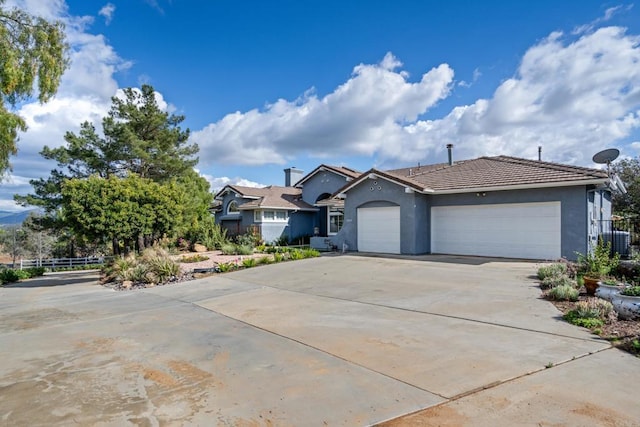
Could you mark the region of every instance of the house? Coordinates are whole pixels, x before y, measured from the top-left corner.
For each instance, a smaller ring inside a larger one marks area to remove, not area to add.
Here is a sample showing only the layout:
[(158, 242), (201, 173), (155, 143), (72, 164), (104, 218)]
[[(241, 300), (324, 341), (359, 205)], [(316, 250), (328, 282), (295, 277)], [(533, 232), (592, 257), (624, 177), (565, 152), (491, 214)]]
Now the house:
[(260, 234), (264, 242), (274, 242), (283, 239), (291, 241), (316, 235), (328, 236), (334, 235), (340, 230), (343, 220), (344, 200), (331, 197), (334, 193), (345, 185), (348, 181), (360, 176), (359, 172), (345, 167), (321, 165), (303, 177), (303, 171), (296, 168), (285, 169), (285, 186), (270, 186), (262, 188), (256, 188), (233, 185), (228, 185), (219, 191), (215, 197), (216, 206), (215, 213), (216, 222), (226, 229), (229, 235), (233, 236), (251, 231)]
[(266, 242), (285, 236), (290, 240), (302, 236), (311, 236), (311, 246), (320, 249), (339, 248), (351, 251), (413, 255), (433, 253), (536, 259), (576, 258), (576, 253), (585, 253), (596, 243), (601, 231), (601, 221), (611, 218), (611, 191), (616, 187), (607, 172), (601, 170), (505, 156), (485, 157), (453, 162), (450, 151), (449, 162), (445, 163), (391, 170), (372, 169), (363, 173), (344, 167), (321, 165), (305, 176), (296, 168), (285, 169), (285, 187), (268, 187), (260, 189), (227, 185), (216, 197), (222, 209), (215, 219), (233, 234), (241, 233), (249, 227), (257, 227)]
[(350, 250), (403, 254), (437, 253), (531, 259), (575, 259), (578, 252), (586, 253), (599, 238), (601, 221), (611, 219), (611, 184), (607, 171), (504, 156), (497, 156), (387, 171), (371, 169), (341, 189), (340, 193), (345, 199), (345, 225), (335, 240), (335, 244), (348, 246)]

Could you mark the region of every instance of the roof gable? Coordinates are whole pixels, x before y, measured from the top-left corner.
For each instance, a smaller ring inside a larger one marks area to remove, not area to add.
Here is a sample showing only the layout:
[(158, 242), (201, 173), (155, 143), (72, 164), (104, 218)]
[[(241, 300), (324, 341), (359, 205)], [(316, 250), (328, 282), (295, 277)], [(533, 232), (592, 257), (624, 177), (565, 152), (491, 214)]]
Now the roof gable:
[(318, 210), (301, 199), (301, 190), (297, 188), (293, 187), (270, 186), (261, 188), (232, 185), (227, 185), (217, 194), (216, 199), (229, 192), (233, 192), (248, 200), (238, 205), (239, 210), (267, 209), (265, 208), (276, 209), (299, 210)]
[(298, 181), (295, 185), (295, 187), (300, 188), (302, 187), (304, 183), (320, 172), (329, 171), (342, 176), (349, 180), (355, 179), (361, 175), (361, 172), (342, 166), (333, 166), (329, 165), (321, 164), (308, 174)]

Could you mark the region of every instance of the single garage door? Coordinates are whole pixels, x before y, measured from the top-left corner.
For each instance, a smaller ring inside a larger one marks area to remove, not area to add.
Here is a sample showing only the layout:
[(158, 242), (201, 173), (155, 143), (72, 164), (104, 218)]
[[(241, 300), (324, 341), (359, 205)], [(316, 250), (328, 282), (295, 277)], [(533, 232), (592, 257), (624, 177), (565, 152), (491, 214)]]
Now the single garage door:
[(387, 253), (400, 254), (400, 206), (394, 206), (392, 207), (379, 207), (357, 208), (357, 230), (358, 251), (365, 252)]
[(435, 253), (502, 257), (532, 259), (558, 259), (561, 255), (561, 207), (560, 202), (502, 204), (486, 205), (435, 207), (431, 208), (431, 251)]

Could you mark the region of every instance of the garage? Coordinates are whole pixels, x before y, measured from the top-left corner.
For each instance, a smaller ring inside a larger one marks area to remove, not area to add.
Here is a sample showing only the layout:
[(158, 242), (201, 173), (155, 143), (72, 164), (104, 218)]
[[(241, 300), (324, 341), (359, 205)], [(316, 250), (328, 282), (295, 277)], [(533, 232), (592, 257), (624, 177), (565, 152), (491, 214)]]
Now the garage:
[(529, 203), (431, 207), (431, 252), (435, 253), (533, 259), (558, 259), (561, 255), (561, 202), (543, 202), (541, 203)]
[(400, 206), (388, 206), (386, 207), (366, 207), (357, 209), (357, 237), (358, 251), (364, 252), (400, 254)]

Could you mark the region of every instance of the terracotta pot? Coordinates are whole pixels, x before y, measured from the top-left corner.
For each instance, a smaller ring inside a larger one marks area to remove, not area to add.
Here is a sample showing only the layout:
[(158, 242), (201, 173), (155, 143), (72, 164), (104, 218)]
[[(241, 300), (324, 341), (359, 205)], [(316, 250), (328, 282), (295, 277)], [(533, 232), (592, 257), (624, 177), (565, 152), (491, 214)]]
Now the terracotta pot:
[(583, 276), (583, 282), (587, 292), (587, 294), (592, 296), (595, 295), (596, 289), (598, 288), (599, 284), (599, 280), (600, 279), (591, 277), (585, 276)]

